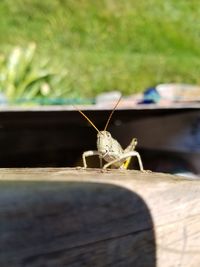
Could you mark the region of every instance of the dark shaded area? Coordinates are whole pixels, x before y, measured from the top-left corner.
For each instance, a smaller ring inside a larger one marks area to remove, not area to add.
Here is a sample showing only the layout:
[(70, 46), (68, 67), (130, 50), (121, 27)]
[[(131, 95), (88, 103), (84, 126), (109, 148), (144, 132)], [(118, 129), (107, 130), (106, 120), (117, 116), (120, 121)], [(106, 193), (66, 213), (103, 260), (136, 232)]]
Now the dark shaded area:
[[(21, 182), (5, 181), (0, 181), (1, 195), (1, 203), (6, 202), (6, 210), (1, 211), (0, 222), (0, 266), (12, 267), (23, 266), (56, 266), (64, 266), (77, 267), (82, 266), (101, 267), (105, 266), (126, 267), (156, 267), (156, 248), (153, 223), (150, 212), (144, 201), (136, 194), (131, 191), (117, 186), (106, 184), (71, 182), (39, 182), (27, 181)], [(15, 193), (13, 197), (13, 189)]]
[[(0, 145), (1, 149), (0, 158), (0, 167), (51, 167), (78, 166), (82, 165), (81, 156), (83, 151), (96, 149), (96, 132), (94, 128), (90, 126), (86, 120), (75, 110), (65, 110), (61, 108), (57, 110), (38, 111), (18, 111), (0, 111)], [(149, 109), (121, 110), (116, 110), (110, 123), (110, 128), (112, 128), (112, 124), (117, 124), (119, 120), (123, 127), (123, 122), (128, 122), (154, 116), (163, 116), (171, 114), (182, 114), (185, 112), (195, 110), (191, 108), (186, 111), (183, 109)], [(85, 112), (99, 129), (103, 129), (110, 112), (110, 110), (86, 110)], [(149, 162), (149, 151), (142, 150), (142, 157), (144, 158), (144, 165)], [(98, 166), (98, 161), (92, 158), (91, 166)], [(137, 151), (141, 151), (138, 145)], [(143, 137), (137, 136), (139, 140)], [(127, 144), (131, 141), (128, 139)]]
[(193, 164), (189, 161), (190, 157), (190, 153), (182, 153), (166, 151), (162, 151), (156, 150), (158, 151), (148, 150), (142, 150), (141, 153), (143, 156), (143, 160), (145, 163), (145, 168), (151, 170), (155, 172), (160, 172), (176, 174), (179, 173), (189, 173), (187, 172), (196, 173), (197, 175), (198, 171), (195, 168)]

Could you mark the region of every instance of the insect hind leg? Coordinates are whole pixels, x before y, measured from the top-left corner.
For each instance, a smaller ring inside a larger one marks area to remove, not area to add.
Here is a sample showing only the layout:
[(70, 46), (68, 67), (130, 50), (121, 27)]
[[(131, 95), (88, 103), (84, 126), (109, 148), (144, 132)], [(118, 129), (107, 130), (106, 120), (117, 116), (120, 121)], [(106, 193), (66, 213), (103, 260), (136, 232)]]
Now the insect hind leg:
[(104, 169), (108, 168), (110, 166), (115, 164), (116, 163), (121, 161), (121, 160), (135, 156), (137, 157), (139, 165), (141, 171), (144, 171), (143, 165), (140, 155), (137, 151), (129, 151), (131, 152), (127, 152), (121, 155), (119, 158), (112, 161), (104, 165), (103, 168)]

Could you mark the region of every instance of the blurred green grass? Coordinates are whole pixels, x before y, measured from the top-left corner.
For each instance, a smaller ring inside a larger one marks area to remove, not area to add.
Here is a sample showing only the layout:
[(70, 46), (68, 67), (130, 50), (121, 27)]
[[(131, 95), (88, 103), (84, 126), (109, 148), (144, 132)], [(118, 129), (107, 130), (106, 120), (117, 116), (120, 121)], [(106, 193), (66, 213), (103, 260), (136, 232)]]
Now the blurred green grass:
[(20, 45), (24, 46), (33, 41), (37, 44), (37, 59), (48, 59), (51, 67), (61, 73), (65, 72), (65, 78), (58, 90), (63, 92), (65, 97), (91, 97), (103, 91), (119, 90), (124, 94), (130, 94), (142, 91), (147, 87), (164, 82), (172, 82), (200, 84), (199, 72), (200, 68), (200, 5), (198, 0), (170, 0), (166, 1), (160, 0), (115, 0), (104, 0), (100, 1), (84, 0), (50, 0), (46, 1), (36, 0), (0, 0), (0, 53), (7, 53), (13, 46)]

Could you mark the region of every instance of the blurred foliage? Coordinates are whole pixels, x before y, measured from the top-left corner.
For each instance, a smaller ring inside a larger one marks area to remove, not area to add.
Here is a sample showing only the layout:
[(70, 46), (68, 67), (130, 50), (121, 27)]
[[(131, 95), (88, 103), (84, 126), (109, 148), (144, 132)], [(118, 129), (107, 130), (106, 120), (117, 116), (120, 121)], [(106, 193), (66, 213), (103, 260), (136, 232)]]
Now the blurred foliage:
[(66, 97), (91, 97), (103, 91), (118, 89), (125, 94), (129, 94), (144, 90), (146, 87), (165, 82), (195, 83), (200, 85), (200, 78), (199, 74), (200, 64), (199, 58), (200, 52), (200, 5), (198, 0), (170, 0), (166, 1), (160, 0), (142, 0), (138, 1), (126, 0), (104, 0), (100, 1), (84, 0), (77, 1), (71, 0), (50, 0), (46, 1), (34, 0), (0, 0), (0, 48), (2, 52), (8, 52), (15, 44), (23, 46), (33, 40), (37, 45), (36, 61), (42, 58), (48, 58), (50, 66), (59, 73), (65, 72), (63, 79), (56, 88), (57, 94)]
[(53, 87), (59, 84), (62, 77), (56, 78), (54, 73), (47, 68), (48, 62), (44, 62), (39, 65), (34, 62), (34, 59), (36, 47), (35, 43), (30, 43), (27, 48), (15, 47), (8, 56), (0, 55), (0, 89), (1, 95), (3, 95), (6, 102), (10, 103), (14, 103), (22, 101), (28, 101), (33, 99), (37, 97), (50, 97), (54, 96), (54, 92)]

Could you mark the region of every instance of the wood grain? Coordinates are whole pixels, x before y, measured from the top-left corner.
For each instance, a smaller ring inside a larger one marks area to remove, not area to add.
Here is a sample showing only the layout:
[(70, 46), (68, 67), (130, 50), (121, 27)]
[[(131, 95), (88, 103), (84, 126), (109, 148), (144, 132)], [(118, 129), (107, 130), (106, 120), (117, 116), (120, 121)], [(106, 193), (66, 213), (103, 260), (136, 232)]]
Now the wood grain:
[(135, 171), (123, 171), (115, 170), (103, 171), (99, 169), (45, 168), (38, 169), (0, 169), (0, 267), (39, 266), (61, 267), (66, 266), (74, 267), (81, 266), (117, 266), (178, 267), (199, 267), (200, 263), (200, 182), (196, 180), (189, 180), (170, 175), (155, 173), (143, 173)]

